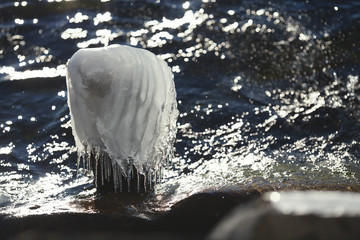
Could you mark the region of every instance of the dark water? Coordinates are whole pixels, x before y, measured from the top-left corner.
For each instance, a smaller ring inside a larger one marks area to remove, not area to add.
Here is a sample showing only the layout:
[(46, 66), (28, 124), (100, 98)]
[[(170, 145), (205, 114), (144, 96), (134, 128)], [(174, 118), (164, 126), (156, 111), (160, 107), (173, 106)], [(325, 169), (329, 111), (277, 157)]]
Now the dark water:
[[(204, 191), (236, 191), (243, 188), (312, 188), (316, 186), (341, 186), (345, 189), (359, 191), (360, 162), (360, 1), (232, 1), (228, 0), (160, 1), (39, 1), (4, 1), (0, 5), (0, 213), (21, 216), (32, 214), (67, 212), (116, 212), (138, 216), (165, 211), (175, 203), (192, 195)], [(179, 104), (180, 115), (175, 158), (164, 179), (150, 195), (131, 195), (111, 194), (101, 197), (97, 196), (91, 177), (76, 173), (76, 155), (66, 100), (65, 71), (66, 62), (78, 48), (103, 46), (114, 43), (125, 44), (148, 49), (166, 61), (174, 72)]]

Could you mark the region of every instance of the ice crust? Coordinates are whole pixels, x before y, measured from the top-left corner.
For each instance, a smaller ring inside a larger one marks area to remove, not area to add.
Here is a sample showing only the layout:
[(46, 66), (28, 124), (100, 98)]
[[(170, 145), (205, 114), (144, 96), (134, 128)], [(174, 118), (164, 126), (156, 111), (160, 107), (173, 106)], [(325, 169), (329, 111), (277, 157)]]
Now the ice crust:
[[(158, 179), (159, 174), (164, 164), (173, 154), (174, 142), (176, 135), (176, 123), (178, 115), (175, 87), (171, 70), (166, 63), (147, 50), (121, 45), (111, 45), (106, 47), (86, 49), (82, 49), (76, 52), (68, 62), (66, 78), (72, 129), (79, 157), (78, 166), (81, 159), (85, 167), (91, 169), (91, 164), (95, 164), (94, 173), (96, 184), (98, 177), (102, 178), (102, 183), (112, 175), (114, 178), (115, 190), (122, 187), (121, 179), (124, 177), (129, 180), (133, 171), (133, 167), (151, 183), (154, 179)], [(101, 171), (97, 171), (99, 163)]]

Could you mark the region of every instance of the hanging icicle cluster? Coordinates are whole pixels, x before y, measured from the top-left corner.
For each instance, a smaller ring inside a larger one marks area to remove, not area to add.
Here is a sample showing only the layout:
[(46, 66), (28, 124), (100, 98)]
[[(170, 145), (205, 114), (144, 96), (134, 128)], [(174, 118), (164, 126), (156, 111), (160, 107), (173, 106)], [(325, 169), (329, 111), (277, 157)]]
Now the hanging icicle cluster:
[[(100, 188), (106, 184), (104, 183), (110, 182), (115, 192), (129, 192), (134, 190), (138, 192), (151, 190), (156, 183), (160, 182), (163, 176), (163, 168), (167, 166), (160, 166), (156, 169), (150, 169), (145, 173), (139, 173), (132, 163), (129, 160), (128, 168), (125, 172), (119, 164), (113, 162), (106, 152), (102, 151), (98, 146), (93, 148), (86, 148), (86, 151), (78, 154), (77, 165), (77, 171), (80, 172), (80, 167), (82, 164), (83, 173), (85, 174), (93, 172), (94, 176), (94, 182), (96, 187)], [(124, 172), (128, 173), (125, 176)]]

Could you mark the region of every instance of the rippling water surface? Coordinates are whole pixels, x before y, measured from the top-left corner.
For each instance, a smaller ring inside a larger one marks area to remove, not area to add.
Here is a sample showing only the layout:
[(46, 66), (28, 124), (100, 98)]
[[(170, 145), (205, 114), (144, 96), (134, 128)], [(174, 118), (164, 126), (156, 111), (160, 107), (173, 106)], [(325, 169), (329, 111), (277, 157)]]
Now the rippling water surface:
[[(0, 2), (0, 213), (21, 216), (32, 214), (67, 212), (92, 212), (117, 210), (125, 214), (136, 215), (165, 211), (175, 203), (201, 191), (236, 191), (243, 188), (311, 188), (319, 185), (341, 187), (348, 190), (359, 191), (360, 167), (360, 13), (360, 1), (238, 1), (222, 0), (164, 1), (160, 0), (136, 1), (116, 0), (70, 1), (52, 0), (8, 1)], [(180, 113), (175, 157), (163, 180), (150, 195), (111, 194), (98, 197), (91, 177), (76, 172), (76, 150), (71, 131), (68, 107), (66, 101), (65, 70), (67, 61), (78, 48), (105, 46), (114, 43), (126, 44), (148, 49), (166, 61), (174, 72)]]

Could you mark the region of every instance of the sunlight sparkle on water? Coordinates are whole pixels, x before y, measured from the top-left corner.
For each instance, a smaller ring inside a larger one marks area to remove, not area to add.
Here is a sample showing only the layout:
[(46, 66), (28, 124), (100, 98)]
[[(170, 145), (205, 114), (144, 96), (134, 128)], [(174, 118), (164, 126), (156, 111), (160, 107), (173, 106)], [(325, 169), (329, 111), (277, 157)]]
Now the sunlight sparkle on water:
[(14, 20), (15, 24), (21, 25), (24, 24), (25, 21), (22, 19), (17, 18)]
[(15, 146), (11, 141), (8, 146), (0, 148), (0, 154), (10, 154)]
[(66, 95), (65, 91), (60, 91), (59, 93), (58, 91), (58, 96), (63, 97), (67, 96)]
[(61, 34), (61, 38), (65, 39), (65, 40), (70, 38), (71, 39), (82, 38), (86, 38), (87, 34), (88, 31), (80, 28), (68, 28)]
[[(10, 171), (0, 174), (0, 179), (3, 187), (0, 192), (4, 199), (10, 199), (18, 204), (9, 208), (3, 213), (21, 217), (22, 216), (38, 214), (48, 214), (62, 212), (93, 212), (94, 210), (87, 208), (85, 209), (73, 201), (80, 201), (72, 196), (68, 196), (66, 192), (75, 190), (83, 193), (81, 196), (86, 197), (89, 202), (95, 192), (94, 188), (89, 188), (85, 190), (84, 186), (90, 186), (91, 180), (89, 176), (80, 175), (76, 178), (76, 170), (68, 166), (61, 164), (69, 159), (69, 155), (76, 150), (66, 142), (58, 142), (54, 141), (46, 144), (46, 146), (41, 148), (32, 143), (27, 146), (28, 161), (32, 164), (20, 163), (13, 165), (0, 160), (0, 167), (15, 167), (18, 171)], [(48, 164), (48, 172), (43, 176), (38, 178), (30, 174), (19, 174), (17, 173), (33, 171), (32, 167), (38, 162), (46, 161), (46, 159), (52, 159)], [(6, 148), (0, 148), (0, 154), (9, 154), (15, 146), (11, 142)], [(63, 153), (65, 154), (55, 156), (54, 153)], [(50, 169), (59, 169), (55, 172)]]
[(94, 24), (95, 26), (99, 24), (100, 23), (104, 22), (108, 22), (113, 19), (112, 18), (112, 17), (110, 12), (105, 12), (104, 14), (98, 13), (94, 19)]
[(98, 44), (100, 43), (104, 45), (104, 46), (108, 46), (110, 42), (111, 41), (117, 37), (123, 34), (121, 31), (117, 32), (112, 32), (111, 30), (105, 29), (100, 29), (95, 32), (96, 36), (96, 38), (93, 38), (79, 43), (76, 45), (80, 48), (86, 48), (93, 44)]
[(84, 15), (80, 12), (79, 12), (74, 15), (75, 16), (69, 19), (69, 23), (80, 23), (84, 21), (89, 19), (90, 18), (86, 15)]
[[(29, 215), (48, 214), (63, 212), (86, 212), (90, 213), (95, 211), (91, 209), (85, 209), (74, 202), (76, 200), (71, 196), (64, 196), (64, 192), (69, 189), (84, 185), (89, 182), (89, 178), (85, 177), (80, 177), (75, 179), (68, 184), (64, 184), (64, 179), (65, 175), (61, 175), (52, 173), (49, 173), (30, 184), (20, 180), (23, 176), (19, 175), (17, 179), (14, 182), (14, 175), (8, 176), (13, 179), (11, 186), (5, 184), (8, 193), (12, 194), (15, 189), (22, 188), (19, 194), (11, 196), (10, 198), (17, 198), (18, 205), (11, 208), (6, 211), (5, 214), (10, 214), (14, 216), (20, 217)], [(94, 191), (83, 192), (89, 200), (94, 193)]]
[(190, 6), (190, 2), (189, 1), (185, 1), (187, 2), (183, 3), (182, 7), (185, 9), (188, 9)]
[(19, 80), (35, 78), (52, 78), (60, 76), (65, 76), (65, 72), (66, 66), (64, 65), (60, 65), (55, 68), (44, 67), (40, 70), (32, 70), (20, 71), (16, 71), (14, 67), (0, 67), (0, 74), (5, 74), (8, 76), (4, 78), (6, 79), (11, 80)]

